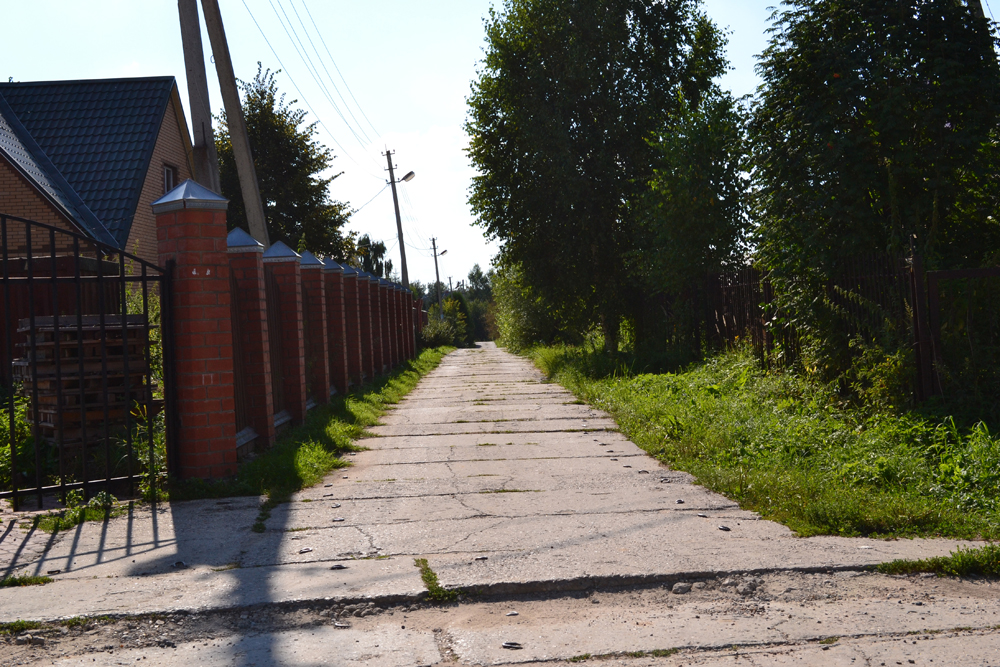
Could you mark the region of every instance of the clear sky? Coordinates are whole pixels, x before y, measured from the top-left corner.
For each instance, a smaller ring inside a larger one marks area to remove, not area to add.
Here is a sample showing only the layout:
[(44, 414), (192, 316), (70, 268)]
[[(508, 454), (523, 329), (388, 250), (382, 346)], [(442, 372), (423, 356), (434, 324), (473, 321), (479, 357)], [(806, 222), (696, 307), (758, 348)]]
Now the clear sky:
[[(483, 53), (483, 20), (494, 0), (219, 0), (237, 78), (252, 79), (259, 60), (265, 68), (281, 69), (278, 86), (321, 123), (318, 138), (336, 152), (335, 167), (344, 173), (331, 185), (331, 195), (359, 209), (348, 227), (386, 242), (395, 266), (399, 262), (391, 195), (385, 185), (385, 147), (396, 151), (397, 177), (413, 169), (417, 178), (399, 187), (410, 279), (433, 283), (434, 271), (429, 239), (433, 236), (448, 254), (439, 259), (442, 281), (463, 279), (475, 262), (486, 269), (497, 248), (484, 240), (479, 228), (473, 226), (466, 198), (473, 171), (464, 152), (465, 99)], [(184, 107), (188, 107), (185, 72), (175, 0), (32, 0), (5, 3), (3, 54), (0, 58), (0, 76), (20, 81), (172, 75), (177, 78)], [(773, 0), (704, 0), (704, 10), (730, 34), (729, 56), (733, 69), (720, 83), (738, 96), (755, 90), (754, 57), (763, 49)], [(217, 112), (222, 106), (206, 34), (204, 41), (212, 106)]]

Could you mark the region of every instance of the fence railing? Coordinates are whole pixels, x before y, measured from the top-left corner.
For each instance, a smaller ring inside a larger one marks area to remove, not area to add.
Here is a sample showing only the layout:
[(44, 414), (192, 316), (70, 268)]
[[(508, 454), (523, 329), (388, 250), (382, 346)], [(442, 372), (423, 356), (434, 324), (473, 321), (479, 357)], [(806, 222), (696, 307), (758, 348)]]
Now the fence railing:
[[(976, 363), (971, 353), (960, 359), (950, 359), (941, 329), (962, 330), (970, 348), (974, 348), (972, 304), (963, 302), (960, 288), (953, 284), (1000, 277), (1000, 268), (934, 271), (924, 272), (920, 256), (872, 254), (843, 260), (837, 276), (814, 289), (823, 298), (823, 307), (833, 320), (827, 324), (844, 337), (875, 342), (888, 331), (911, 340), (915, 370), (914, 391), (919, 401), (944, 393), (944, 368)], [(755, 267), (742, 267), (736, 270), (709, 276), (704, 302), (707, 306), (706, 320), (709, 340), (717, 346), (729, 346), (749, 341), (758, 357), (768, 362), (786, 363), (799, 355), (799, 334), (788, 313), (781, 313), (770, 278)], [(988, 319), (976, 341), (979, 348), (1000, 349), (1000, 319), (995, 308), (985, 308), (979, 304), (978, 320)], [(996, 362), (991, 358), (981, 364)]]
[(45, 493), (58, 493), (64, 500), (68, 490), (81, 489), (86, 500), (98, 487), (112, 493), (134, 495), (140, 483), (155, 488), (158, 471), (171, 434), (156, 425), (172, 387), (162, 371), (171, 363), (169, 344), (170, 309), (159, 307), (170, 298), (169, 272), (142, 259), (68, 230), (0, 213), (0, 262), (2, 269), (0, 344), (0, 400), (4, 413), (4, 433), (0, 434), (0, 498), (10, 498), (16, 509), (24, 497), (34, 495), (41, 509)]

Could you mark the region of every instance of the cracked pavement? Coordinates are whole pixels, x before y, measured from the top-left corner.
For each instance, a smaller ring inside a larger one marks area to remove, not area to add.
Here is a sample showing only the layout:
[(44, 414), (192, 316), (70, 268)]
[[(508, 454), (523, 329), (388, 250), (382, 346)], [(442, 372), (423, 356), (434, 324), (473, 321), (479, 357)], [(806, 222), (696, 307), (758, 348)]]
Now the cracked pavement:
[[(157, 664), (365, 664), (499, 664), (586, 660), (608, 665), (825, 664), (999, 664), (997, 600), (992, 582), (887, 577), (870, 573), (869, 566), (894, 559), (942, 555), (966, 543), (952, 540), (880, 540), (828, 537), (800, 538), (656, 462), (618, 432), (612, 419), (542, 378), (530, 363), (485, 343), (450, 355), (361, 442), (370, 449), (350, 457), (353, 464), (273, 509), (262, 534), (249, 531), (258, 513), (258, 497), (137, 506), (110, 522), (85, 524), (54, 538), (25, 534), (8, 520), (0, 529), (0, 573), (53, 574), (54, 582), (43, 587), (0, 589), (0, 623), (21, 619), (44, 621), (45, 643), (2, 646), (0, 665), (44, 661), (59, 664), (122, 664), (149, 657)], [(426, 558), (444, 587), (467, 591), (457, 605), (429, 606), (414, 558)], [(148, 613), (161, 615), (177, 628), (168, 646), (126, 628)], [(373, 612), (340, 629), (332, 624), (342, 608), (361, 601), (375, 605)], [(59, 618), (110, 616), (79, 635), (57, 631)], [(502, 649), (505, 641), (519, 642), (521, 649)], [(203, 629), (192, 635), (193, 617)]]

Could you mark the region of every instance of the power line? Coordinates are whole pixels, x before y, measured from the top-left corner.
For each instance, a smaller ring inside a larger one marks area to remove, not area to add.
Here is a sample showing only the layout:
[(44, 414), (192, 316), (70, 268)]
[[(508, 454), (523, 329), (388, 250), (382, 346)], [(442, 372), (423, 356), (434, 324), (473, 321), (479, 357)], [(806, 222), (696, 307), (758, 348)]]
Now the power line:
[(336, 63), (326, 43), (313, 18), (305, 0), (301, 0), (304, 7), (331, 61), (356, 105), (362, 115), (376, 134), (380, 136), (382, 135), (374, 126), (368, 118), (360, 104), (357, 101), (347, 82)]
[(375, 195), (359, 208), (354, 211), (355, 214), (364, 208), (373, 201), (389, 187), (386, 183)]
[[(310, 35), (308, 30), (295, 6), (294, 0), (288, 0), (304, 32), (317, 57), (317, 59), (325, 72), (330, 83), (343, 103), (345, 108), (357, 126), (358, 130), (364, 135), (366, 140), (370, 143), (372, 142), (351, 109), (349, 104), (343, 96), (323, 60), (322, 56), (316, 47)], [(317, 26), (313, 23), (314, 28)]]
[(379, 180), (383, 180), (383, 177), (375, 175), (368, 171), (340, 144), (321, 118), (315, 111), (293, 79), (290, 73), (283, 63), (247, 4), (245, 0), (241, 0), (245, 8), (282, 69), (288, 77), (293, 87), (302, 99), (304, 103), (317, 119), (317, 123), (321, 126), (341, 152), (365, 173)]
[(277, 4), (285, 18), (284, 22), (276, 7), (273, 0), (268, 0), (280, 24), (285, 32), (297, 54), (302, 61), (310, 75), (328, 101), (362, 148), (365, 149), (365, 144), (354, 130), (341, 111), (318, 75), (318, 71), (312, 62), (307, 50), (298, 35), (280, 0), (277, 0)]

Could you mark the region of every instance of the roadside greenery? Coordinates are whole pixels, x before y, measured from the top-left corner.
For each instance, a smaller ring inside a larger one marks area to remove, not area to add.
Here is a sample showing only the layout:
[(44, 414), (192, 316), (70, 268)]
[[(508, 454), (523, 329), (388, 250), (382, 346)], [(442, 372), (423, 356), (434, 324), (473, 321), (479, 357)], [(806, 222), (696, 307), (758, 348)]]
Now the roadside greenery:
[(612, 357), (593, 347), (534, 347), (528, 353), (541, 370), (588, 402), (609, 412), (629, 438), (656, 458), (674, 468), (691, 472), (702, 485), (738, 501), (742, 507), (785, 524), (803, 536), (823, 534), (851, 536), (944, 536), (993, 539), (1000, 535), (1000, 439), (983, 423), (960, 429), (952, 419), (931, 419), (918, 414), (856, 407), (844, 401), (833, 387), (815, 383), (793, 373), (763, 371), (752, 354), (742, 351), (725, 353), (677, 373), (634, 373), (638, 361), (620, 356)]
[(327, 406), (320, 406), (309, 412), (305, 423), (290, 430), (281, 436), (273, 447), (243, 464), (234, 479), (211, 482), (196, 480), (170, 484), (169, 500), (257, 495), (266, 496), (264, 511), (287, 498), (290, 494), (317, 483), (331, 470), (350, 465), (340, 455), (346, 452), (363, 450), (355, 441), (364, 435), (366, 427), (376, 425), (389, 406), (396, 403), (415, 387), (421, 377), (435, 368), (451, 347), (424, 349), (416, 359), (407, 361), (391, 373), (344, 396), (335, 396)]
[(978, 548), (959, 548), (948, 556), (917, 560), (897, 560), (877, 566), (876, 571), (887, 574), (909, 574), (921, 572), (937, 573), (942, 576), (952, 576), (961, 577), (972, 575), (995, 577), (1000, 576), (1000, 545), (991, 544)]

